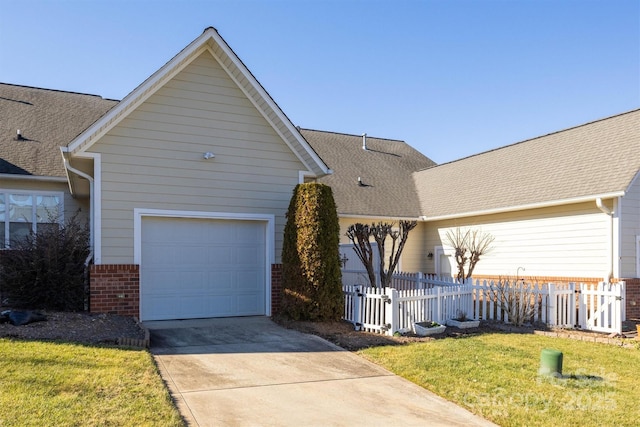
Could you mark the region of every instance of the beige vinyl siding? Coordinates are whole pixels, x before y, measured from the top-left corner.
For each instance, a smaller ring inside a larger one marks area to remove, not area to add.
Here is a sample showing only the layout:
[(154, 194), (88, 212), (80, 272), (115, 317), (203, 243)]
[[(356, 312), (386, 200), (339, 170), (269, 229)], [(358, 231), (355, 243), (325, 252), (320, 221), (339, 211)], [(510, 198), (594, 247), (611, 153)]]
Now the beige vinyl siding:
[[(208, 44), (212, 50), (214, 55), (218, 58), (223, 58), (222, 63), (226, 69), (235, 69), (233, 76), (240, 85), (244, 87), (248, 87), (247, 91), (247, 95), (256, 101), (258, 107), (263, 111), (265, 111), (269, 121), (275, 124), (280, 134), (286, 139), (293, 142), (295, 139), (292, 134), (283, 121), (279, 120), (276, 112), (269, 105), (265, 98), (258, 93), (257, 89), (251, 85), (247, 85), (247, 78), (242, 74), (240, 70), (234, 67), (231, 59), (224, 53), (222, 48), (218, 45)], [(311, 156), (306, 150), (298, 149), (304, 161), (307, 165), (312, 165), (315, 163)], [(296, 142), (297, 147), (290, 147), (295, 149), (300, 145)]]
[(620, 276), (623, 278), (629, 278), (640, 277), (640, 271), (637, 271), (637, 251), (636, 236), (640, 236), (640, 173), (635, 178), (624, 197), (621, 198), (620, 219)]
[[(415, 272), (425, 270), (426, 255), (423, 236), (424, 234), (425, 223), (419, 222), (416, 228), (411, 231), (408, 238), (404, 249), (401, 256), (400, 265), (401, 270), (407, 272)], [(351, 242), (346, 235), (347, 228), (352, 225), (357, 223), (370, 224), (380, 222), (393, 222), (397, 220), (386, 218), (359, 218), (339, 217), (340, 229), (340, 244), (347, 244)], [(391, 243), (391, 239), (388, 238), (385, 244), (386, 256), (387, 261), (390, 253)]]
[[(426, 235), (428, 251), (434, 251), (434, 246), (446, 246), (446, 230), (455, 231), (456, 227), (476, 229), (490, 233), (495, 237), (492, 251), (481, 259), (475, 270), (476, 274), (487, 275), (515, 276), (519, 267), (524, 267), (524, 276), (595, 277), (603, 277), (608, 273), (609, 217), (597, 209), (594, 202), (492, 215), (429, 223)], [(434, 273), (435, 269), (433, 261), (428, 272)]]
[[(133, 212), (135, 208), (211, 212), (275, 214), (276, 262), (279, 262), (286, 211), (294, 187), (298, 182), (298, 174), (304, 167), (287, 146), (208, 52), (204, 52), (93, 146), (91, 150), (102, 154), (102, 263), (133, 263)], [(204, 152), (214, 152), (215, 158), (203, 160)]]

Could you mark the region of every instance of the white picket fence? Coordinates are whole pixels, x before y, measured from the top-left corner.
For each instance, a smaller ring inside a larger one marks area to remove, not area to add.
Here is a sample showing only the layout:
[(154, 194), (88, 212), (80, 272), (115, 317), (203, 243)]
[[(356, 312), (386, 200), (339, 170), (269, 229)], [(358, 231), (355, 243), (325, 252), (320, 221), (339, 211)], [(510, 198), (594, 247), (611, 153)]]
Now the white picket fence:
[[(518, 281), (504, 286), (500, 282), (472, 280), (460, 283), (450, 278), (440, 278), (419, 273), (399, 273), (393, 277), (392, 286), (385, 289), (368, 287), (362, 284), (343, 285), (345, 300), (344, 319), (353, 323), (356, 329), (389, 334), (411, 331), (415, 322), (434, 321), (442, 324), (463, 314), (470, 319), (509, 322), (509, 312), (516, 314), (513, 307), (525, 307), (525, 312), (519, 314), (530, 322), (539, 322), (550, 326), (621, 333), (623, 320), (625, 320), (624, 303), (625, 288), (624, 283), (601, 283), (594, 285), (569, 283), (565, 285), (547, 283), (541, 284)], [(343, 283), (365, 283), (360, 272), (343, 272)], [(503, 290), (513, 305), (508, 311), (496, 296)]]

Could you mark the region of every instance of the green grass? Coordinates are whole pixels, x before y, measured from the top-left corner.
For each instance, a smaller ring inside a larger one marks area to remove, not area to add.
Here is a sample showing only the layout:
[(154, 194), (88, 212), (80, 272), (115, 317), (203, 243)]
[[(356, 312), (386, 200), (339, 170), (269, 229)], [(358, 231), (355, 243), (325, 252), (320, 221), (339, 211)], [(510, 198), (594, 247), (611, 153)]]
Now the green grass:
[[(570, 426), (587, 425), (610, 426), (640, 426), (640, 350), (536, 335), (502, 334), (494, 333), (456, 338), (449, 338), (400, 346), (376, 347), (360, 351), (361, 355), (385, 367), (395, 373), (502, 426)], [(543, 348), (557, 349), (563, 353), (563, 378), (541, 378), (537, 374), (540, 363), (540, 353)]]
[(182, 426), (183, 422), (171, 401), (149, 353), (143, 350), (87, 346), (77, 344), (0, 339), (0, 426), (81, 426), (102, 425), (125, 426)]

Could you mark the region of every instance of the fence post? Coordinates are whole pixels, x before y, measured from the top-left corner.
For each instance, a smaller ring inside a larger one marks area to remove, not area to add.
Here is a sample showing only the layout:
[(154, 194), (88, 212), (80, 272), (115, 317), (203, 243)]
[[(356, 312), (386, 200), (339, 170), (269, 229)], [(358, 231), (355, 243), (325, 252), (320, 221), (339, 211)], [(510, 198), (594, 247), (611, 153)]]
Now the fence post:
[(616, 317), (615, 319), (617, 331), (618, 334), (622, 334), (622, 322), (626, 320), (626, 314), (625, 310), (626, 302), (626, 298), (625, 281), (614, 284), (616, 290), (615, 294), (614, 311)]
[(355, 293), (353, 297), (353, 301), (354, 311), (353, 316), (355, 323), (355, 330), (360, 331), (362, 327), (361, 306), (364, 298), (362, 294), (360, 284), (353, 287)]
[(443, 324), (442, 315), (442, 302), (441, 289), (442, 289), (439, 285), (436, 290), (437, 290), (436, 295), (437, 295), (436, 304), (436, 314), (437, 320), (434, 320), (437, 322)]
[(588, 317), (586, 299), (585, 295), (583, 292), (587, 290), (586, 286), (583, 282), (578, 286), (580, 287), (579, 292), (576, 288), (575, 292), (578, 293), (578, 310), (577, 323), (576, 323), (579, 328), (584, 329), (588, 326), (587, 321)]
[(552, 283), (548, 283), (548, 307), (547, 305), (548, 313), (549, 325), (553, 326), (557, 326), (558, 321), (557, 316), (557, 310), (556, 306), (557, 300), (555, 292), (555, 285)]
[(398, 296), (398, 291), (393, 288), (385, 288), (385, 294), (388, 298), (385, 303), (390, 305), (385, 307), (384, 314), (385, 312), (384, 323), (388, 328), (386, 331), (386, 335), (392, 336), (398, 329), (399, 307), (397, 302)]
[[(474, 318), (473, 309), (473, 294), (472, 287), (473, 279), (469, 278), (465, 284), (464, 290), (465, 294), (463, 298), (465, 302), (464, 304), (465, 308), (464, 309), (469, 317), (470, 318)], [(468, 292), (468, 294), (465, 293)]]

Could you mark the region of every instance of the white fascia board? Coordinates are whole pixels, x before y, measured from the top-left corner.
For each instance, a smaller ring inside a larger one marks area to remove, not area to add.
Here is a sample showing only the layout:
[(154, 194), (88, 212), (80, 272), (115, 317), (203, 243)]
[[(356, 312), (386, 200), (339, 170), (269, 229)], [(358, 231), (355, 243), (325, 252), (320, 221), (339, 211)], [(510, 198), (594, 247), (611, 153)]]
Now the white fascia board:
[(371, 220), (375, 220), (386, 219), (396, 221), (400, 220), (421, 221), (421, 216), (420, 218), (416, 217), (390, 216), (384, 215), (360, 215), (343, 213), (339, 213), (338, 216), (344, 219), (349, 218), (360, 219)]
[(421, 216), (420, 219), (428, 222), (477, 216), (489, 215), (494, 214), (518, 211), (557, 206), (571, 204), (581, 203), (594, 201), (599, 198), (604, 199), (608, 199), (620, 197), (626, 194), (622, 191), (617, 192), (607, 193), (598, 195), (586, 196), (574, 198), (543, 202), (537, 203), (484, 210), (429, 217), (430, 216)]
[[(296, 142), (301, 145), (304, 149), (314, 161), (320, 170), (325, 174), (331, 174), (329, 167), (325, 164), (302, 136), (299, 131), (288, 118), (262, 86), (218, 33), (213, 31), (212, 37), (232, 63), (250, 83), (252, 87), (269, 106), (280, 120), (296, 139)], [(278, 134), (287, 144), (305, 166), (312, 172), (314, 169), (307, 164), (299, 153), (281, 133), (276, 125), (271, 120), (263, 109), (259, 107), (254, 99), (248, 92), (244, 86), (237, 80), (232, 72), (225, 66), (224, 61), (212, 52), (211, 52), (214, 57), (242, 91)]]
[(28, 181), (46, 182), (59, 183), (67, 183), (68, 179), (65, 177), (41, 176), (12, 174), (0, 173), (0, 180)]
[(204, 45), (207, 39), (211, 37), (210, 30), (207, 30), (168, 62), (155, 72), (140, 85), (131, 92), (115, 106), (93, 124), (68, 144), (68, 151), (74, 153), (79, 152), (83, 152), (90, 148), (93, 143), (119, 123), (125, 117), (125, 113), (134, 109), (145, 101), (161, 87), (161, 83), (169, 80), (183, 69), (188, 64), (188, 60), (195, 54), (205, 50)]

